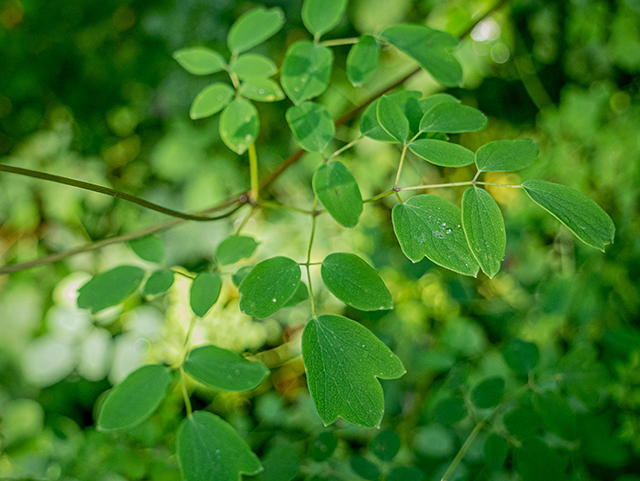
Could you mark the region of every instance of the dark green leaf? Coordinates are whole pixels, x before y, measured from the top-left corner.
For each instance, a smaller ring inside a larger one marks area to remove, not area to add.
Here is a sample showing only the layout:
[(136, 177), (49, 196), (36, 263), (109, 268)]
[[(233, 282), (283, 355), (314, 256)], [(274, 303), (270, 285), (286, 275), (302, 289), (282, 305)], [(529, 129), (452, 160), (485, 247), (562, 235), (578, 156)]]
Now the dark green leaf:
[(287, 51), (282, 67), (281, 84), (286, 94), (296, 105), (320, 95), (326, 90), (330, 78), (333, 61), (333, 54), (331, 50), (324, 46), (307, 41), (300, 41), (291, 45)]
[(307, 323), (302, 336), (302, 351), (309, 389), (318, 412), (325, 425), (331, 424), (341, 417), (346, 421), (357, 426), (368, 427), (378, 427), (384, 412), (384, 398), (382, 388), (376, 378), (385, 379), (394, 379), (403, 375), (405, 371), (401, 361), (390, 351), (388, 347), (363, 326), (342, 316), (324, 315)]
[(538, 347), (535, 344), (517, 339), (511, 339), (507, 344), (503, 352), (503, 356), (508, 366), (519, 375), (526, 375), (538, 365), (539, 356)]
[(516, 471), (521, 477), (523, 481), (544, 481), (548, 480), (559, 481), (563, 481), (568, 478), (565, 474), (566, 464), (566, 460), (553, 450), (546, 444), (538, 438), (528, 438), (523, 441), (521, 446), (516, 449), (515, 454), (515, 463)]
[(274, 62), (270, 59), (262, 55), (253, 53), (248, 53), (239, 56), (230, 66), (229, 70), (237, 75), (239, 79), (244, 80), (256, 78), (267, 78), (276, 74), (278, 69)]
[(530, 180), (522, 184), (529, 197), (559, 220), (581, 240), (588, 245), (604, 251), (604, 246), (613, 242), (615, 231), (615, 227), (612, 220), (602, 208), (594, 201), (577, 191), (566, 186), (541, 180)]
[(483, 448), (485, 460), (485, 464), (487, 468), (493, 471), (500, 469), (505, 463), (508, 453), (506, 440), (501, 436), (495, 433), (493, 433), (487, 437)]
[(244, 81), (240, 87), (239, 91), (241, 95), (249, 99), (264, 102), (272, 102), (284, 99), (284, 94), (276, 82), (267, 78), (252, 78)]
[(190, 111), (190, 115), (191, 119), (198, 119), (207, 117), (215, 114), (227, 106), (232, 100), (235, 93), (233, 89), (228, 85), (224, 83), (214, 83), (206, 87), (198, 93), (191, 106)]
[(315, 462), (321, 462), (330, 458), (337, 446), (337, 440), (332, 432), (322, 432), (315, 437), (309, 448), (309, 455)]
[(311, 102), (305, 102), (300, 105), (289, 108), (286, 113), (286, 119), (299, 145), (308, 152), (320, 152), (326, 147), (333, 137), (335, 133), (335, 126), (330, 114), (324, 106)]
[(122, 302), (136, 291), (145, 275), (145, 271), (139, 267), (131, 266), (120, 266), (99, 274), (95, 276), (78, 290), (77, 304), (80, 309), (90, 309), (92, 313), (96, 313), (104, 309), (118, 304)]
[(422, 118), (420, 124), (420, 130), (424, 132), (435, 132), (456, 133), (478, 131), (484, 129), (487, 124), (487, 119), (485, 115), (475, 108), (454, 102), (443, 102), (436, 105), (427, 111)]
[(516, 140), (505, 140), (490, 142), (482, 146), (477, 150), (475, 158), (476, 164), (480, 171), (516, 171), (531, 165), (538, 155), (538, 146), (535, 141), (527, 139), (520, 139)]
[(393, 99), (387, 96), (382, 96), (377, 105), (377, 120), (381, 127), (392, 137), (402, 144), (409, 139), (410, 130), (409, 125), (409, 121), (400, 107)]
[(312, 183), (314, 192), (322, 204), (333, 218), (340, 224), (346, 227), (355, 227), (363, 210), (363, 202), (359, 187), (354, 177), (345, 165), (338, 161), (334, 161), (321, 165), (316, 171), (313, 177)]
[(369, 35), (363, 35), (351, 49), (347, 57), (346, 66), (348, 79), (356, 88), (370, 80), (377, 67), (379, 59), (379, 47), (375, 38)]
[(210, 387), (225, 391), (249, 391), (257, 387), (270, 372), (262, 362), (250, 362), (237, 352), (227, 350), (211, 345), (193, 348), (184, 364), (184, 370), (196, 380)]
[(485, 380), (476, 386), (474, 388), (471, 393), (471, 398), (475, 406), (482, 409), (492, 408), (498, 404), (502, 398), (504, 391), (505, 384), (504, 379), (498, 377), (494, 377)]
[(451, 52), (452, 49), (458, 45), (458, 40), (450, 34), (420, 25), (402, 24), (389, 27), (382, 32), (381, 38), (388, 41), (393, 45), (414, 59), (440, 84), (447, 87), (460, 86), (462, 79), (462, 68)]
[(386, 477), (386, 481), (421, 481), (424, 479), (423, 474), (418, 468), (412, 466), (410, 467), (403, 466), (393, 468)]
[(372, 481), (376, 481), (380, 479), (381, 473), (378, 467), (374, 464), (361, 456), (352, 456), (350, 459), (350, 465), (353, 471), (360, 477), (367, 480)]
[(254, 238), (248, 236), (236, 235), (228, 237), (219, 244), (216, 253), (217, 260), (222, 265), (227, 265), (236, 263), (243, 259), (251, 257), (257, 248), (259, 244)]
[(529, 408), (525, 407), (520, 407), (508, 412), (504, 415), (503, 422), (509, 433), (519, 439), (522, 439), (536, 435), (540, 429), (540, 420), (536, 413)]
[(165, 292), (174, 284), (174, 272), (168, 269), (165, 269), (154, 272), (147, 280), (143, 288), (143, 296), (155, 296)]
[(264, 471), (257, 477), (261, 481), (291, 481), (296, 477), (300, 470), (301, 461), (299, 456), (293, 445), (289, 443), (283, 443), (276, 446), (270, 450), (262, 460)]
[(435, 165), (447, 167), (460, 167), (468, 165), (474, 162), (475, 158), (473, 152), (459, 145), (434, 139), (419, 139), (409, 144), (409, 149), (419, 157)]
[(157, 408), (165, 396), (168, 387), (171, 381), (171, 374), (165, 366), (155, 364), (144, 366), (133, 372), (123, 381), (112, 389), (100, 407), (97, 423), (98, 430), (108, 431), (132, 428), (148, 418)]
[(261, 262), (252, 269), (239, 286), (239, 291), (241, 295), (240, 308), (245, 314), (259, 318), (265, 318), (271, 316), (284, 306), (287, 301), (294, 295), (300, 282), (301, 271), (298, 263), (286, 257), (274, 257)]
[(306, 28), (317, 38), (334, 28), (338, 24), (346, 9), (347, 4), (347, 0), (305, 0), (302, 9), (302, 19)]
[(435, 406), (431, 414), (431, 418), (435, 421), (445, 425), (452, 425), (464, 419), (467, 415), (467, 409), (464, 400), (460, 397), (448, 397), (440, 400)]
[(238, 434), (233, 427), (214, 414), (202, 411), (197, 411), (184, 419), (179, 428), (176, 441), (176, 448), (183, 481), (241, 481), (242, 474), (255, 475), (263, 469), (259, 459), (251, 450), (249, 446)]
[(458, 207), (439, 197), (432, 195), (419, 195), (411, 198), (405, 203), (394, 206), (392, 213), (393, 227), (403, 252), (412, 262), (418, 262), (426, 256), (431, 261), (443, 267), (465, 275), (476, 276), (479, 266), (469, 247), (463, 230), (461, 226), (461, 211)]
[(235, 286), (238, 288), (244, 279), (253, 268), (253, 266), (244, 266), (237, 270), (232, 276), (232, 280)]
[(333, 253), (326, 257), (322, 264), (321, 271), (322, 279), (329, 290), (339, 299), (345, 303), (360, 310), (367, 311), (392, 309), (393, 305), (391, 294), (378, 274), (372, 267), (359, 257), (353, 254), (341, 253)]
[(259, 131), (259, 120), (257, 111), (251, 102), (243, 98), (235, 98), (222, 112), (219, 126), (221, 138), (229, 148), (239, 154), (244, 153), (247, 149), (255, 140)]
[(200, 272), (192, 282), (190, 290), (190, 305), (193, 312), (200, 318), (204, 317), (214, 304), (218, 300), (222, 286), (222, 281), (218, 273)]
[(501, 262), (505, 255), (506, 243), (506, 235), (503, 218), (499, 207), (491, 195), (486, 191), (473, 186), (467, 189), (463, 195), (462, 202), (462, 223), (469, 246), (484, 273), (492, 279), (500, 270)]
[(174, 52), (172, 56), (182, 67), (190, 73), (197, 75), (206, 75), (218, 72), (224, 69), (226, 65), (226, 60), (218, 53), (205, 47), (194, 47), (179, 50)]
[(435, 94), (428, 97), (419, 101), (419, 103), (422, 113), (421, 118), (428, 111), (437, 105), (444, 103), (460, 103), (460, 100), (448, 94), (441, 93), (439, 94)]
[(164, 257), (164, 245), (156, 236), (147, 236), (133, 240), (129, 244), (130, 246), (137, 256), (144, 260), (155, 263), (159, 263), (163, 261)]
[(307, 287), (304, 282), (300, 282), (295, 292), (292, 297), (287, 300), (283, 307), (284, 308), (288, 307), (292, 307), (308, 299), (309, 299), (309, 292)]
[(284, 14), (280, 8), (267, 9), (263, 7), (258, 7), (246, 13), (236, 20), (230, 29), (227, 39), (228, 46), (231, 52), (236, 54), (250, 49), (271, 37), (281, 29), (285, 20)]
[(542, 426), (547, 430), (567, 440), (575, 440), (577, 436), (577, 423), (575, 414), (566, 400), (562, 397), (560, 393), (553, 391), (546, 391), (534, 394), (533, 401), (533, 405), (542, 422)]
[(390, 462), (397, 454), (401, 445), (400, 437), (395, 433), (391, 431), (382, 431), (372, 439), (369, 445), (369, 450), (379, 459), (384, 462)]

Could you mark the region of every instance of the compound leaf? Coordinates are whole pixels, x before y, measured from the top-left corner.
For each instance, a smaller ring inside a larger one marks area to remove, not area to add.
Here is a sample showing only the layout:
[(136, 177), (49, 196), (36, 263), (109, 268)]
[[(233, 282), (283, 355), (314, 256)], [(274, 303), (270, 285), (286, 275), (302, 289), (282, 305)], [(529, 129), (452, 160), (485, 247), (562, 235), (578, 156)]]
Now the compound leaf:
[(490, 142), (482, 146), (477, 150), (475, 158), (476, 164), (480, 171), (516, 171), (531, 165), (538, 155), (538, 146), (535, 141), (527, 139), (519, 139), (515, 140), (503, 140)]
[(382, 96), (377, 105), (377, 119), (379, 124), (388, 134), (402, 144), (407, 141), (409, 137), (410, 131), (409, 121), (400, 107), (393, 99), (387, 96)]
[(254, 143), (259, 131), (259, 120), (257, 111), (251, 102), (243, 98), (236, 98), (225, 108), (221, 115), (219, 128), (221, 137), (225, 144), (232, 150), (240, 155), (246, 151), (250, 144)]
[(190, 108), (190, 118), (194, 120), (211, 116), (215, 114), (227, 106), (232, 100), (235, 92), (230, 86), (224, 83), (215, 83), (206, 87), (197, 94)]
[(357, 182), (346, 166), (340, 162), (336, 161), (323, 164), (316, 170), (312, 182), (314, 192), (322, 204), (333, 218), (340, 224), (346, 227), (351, 228), (358, 224), (359, 217), (363, 209), (363, 200)]
[(350, 82), (357, 88), (369, 80), (370, 80), (378, 65), (379, 57), (379, 47), (375, 38), (369, 35), (363, 35), (354, 46), (350, 50), (346, 62), (347, 76)]
[(244, 14), (236, 20), (230, 29), (227, 39), (228, 46), (232, 53), (236, 54), (247, 50), (265, 41), (279, 31), (283, 26), (285, 19), (283, 11), (279, 8), (267, 9), (263, 7), (258, 7)]
[(325, 107), (319, 104), (311, 102), (305, 102), (300, 105), (289, 108), (286, 113), (286, 119), (299, 145), (305, 150), (311, 152), (321, 152), (331, 140), (335, 133), (335, 127), (333, 119)]
[(275, 63), (269, 58), (259, 54), (252, 53), (248, 53), (239, 56), (229, 67), (229, 71), (235, 73), (239, 79), (244, 80), (256, 78), (267, 78), (276, 74), (278, 69)]
[(318, 38), (325, 33), (337, 26), (346, 9), (347, 4), (347, 0), (305, 0), (302, 9), (302, 19), (304, 24), (308, 31)]
[(78, 290), (77, 304), (80, 309), (90, 309), (94, 314), (104, 309), (118, 304), (122, 302), (137, 290), (146, 272), (141, 268), (134, 266), (119, 266), (108, 271), (96, 275)]
[(224, 57), (217, 52), (207, 48), (201, 47), (193, 47), (178, 50), (173, 53), (173, 58), (187, 71), (195, 75), (206, 75), (215, 73), (224, 69), (226, 65)]
[(474, 162), (475, 158), (474, 153), (458, 144), (432, 139), (420, 139), (409, 144), (409, 149), (417, 156), (435, 165), (446, 167), (460, 167), (468, 165)]
[(287, 51), (282, 67), (281, 84), (286, 94), (296, 105), (322, 94), (328, 86), (333, 62), (333, 54), (330, 48), (304, 40), (292, 44)]
[(192, 282), (190, 290), (190, 305), (193, 312), (200, 318), (204, 317), (218, 299), (222, 288), (222, 280), (218, 273), (200, 272)]
[(240, 87), (239, 91), (242, 96), (256, 101), (267, 102), (274, 102), (284, 99), (284, 94), (278, 84), (274, 80), (266, 78), (252, 78), (244, 81)]

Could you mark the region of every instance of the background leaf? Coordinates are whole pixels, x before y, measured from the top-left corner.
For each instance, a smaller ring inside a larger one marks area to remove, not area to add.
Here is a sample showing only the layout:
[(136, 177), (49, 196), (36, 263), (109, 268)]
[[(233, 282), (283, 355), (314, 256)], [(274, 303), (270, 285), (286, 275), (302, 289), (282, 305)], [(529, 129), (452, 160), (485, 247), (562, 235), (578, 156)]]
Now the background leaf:
[(507, 365), (519, 375), (526, 375), (535, 368), (539, 360), (539, 352), (537, 346), (533, 343), (514, 338), (509, 340), (502, 353)]
[(129, 244), (132, 249), (138, 257), (149, 262), (159, 263), (163, 261), (164, 257), (164, 245), (156, 236), (147, 236), (138, 239), (132, 240)]
[(210, 49), (202, 47), (194, 47), (177, 50), (173, 53), (173, 57), (185, 70), (195, 75), (206, 75), (215, 73), (223, 70), (226, 66), (226, 62), (223, 56), (216, 52)]
[(251, 102), (242, 98), (236, 98), (226, 107), (222, 113), (219, 126), (221, 138), (228, 147), (240, 155), (246, 151), (250, 144), (254, 143), (259, 131), (259, 120), (257, 111)]
[(292, 101), (296, 105), (320, 95), (325, 91), (329, 83), (333, 61), (333, 52), (326, 47), (305, 40), (294, 43), (288, 49), (283, 63), (280, 81), (285, 92)]
[(490, 142), (480, 147), (476, 153), (476, 163), (480, 171), (516, 171), (531, 165), (538, 155), (538, 146), (535, 141), (527, 139), (520, 139), (516, 140), (505, 140)]
[(233, 235), (228, 237), (219, 244), (216, 252), (216, 256), (219, 263), (223, 265), (227, 265), (236, 263), (243, 259), (251, 257), (257, 248), (259, 244), (253, 237), (238, 235)]
[(399, 142), (404, 143), (408, 140), (410, 131), (409, 128), (409, 122), (403, 111), (401, 109), (393, 99), (386, 96), (382, 96), (377, 105), (377, 118), (380, 125), (388, 134)]
[(475, 406), (481, 409), (487, 409), (496, 406), (502, 398), (504, 392), (505, 382), (501, 377), (493, 377), (483, 381), (474, 387), (471, 393), (471, 398)]
[(239, 53), (247, 50), (265, 41), (279, 31), (283, 26), (285, 19), (283, 11), (279, 8), (267, 9), (263, 7), (257, 7), (238, 18), (231, 27), (227, 39), (229, 50), (233, 53)]
[(350, 82), (357, 88), (371, 79), (378, 65), (379, 57), (379, 47), (375, 38), (369, 35), (363, 35), (354, 46), (350, 49), (346, 62), (347, 75)]
[(224, 83), (215, 83), (206, 87), (198, 93), (191, 106), (190, 111), (190, 116), (193, 120), (208, 117), (215, 114), (227, 106), (232, 100), (235, 93), (233, 89), (228, 85)]
[(202, 319), (213, 306), (219, 297), (222, 286), (222, 280), (218, 273), (200, 272), (192, 282), (190, 290), (190, 306), (195, 315)]
[(435, 165), (446, 167), (460, 167), (472, 164), (476, 160), (473, 152), (457, 144), (442, 141), (433, 139), (420, 139), (414, 141), (409, 144), (409, 149), (417, 156)]
[(399, 452), (401, 445), (400, 437), (394, 431), (385, 430), (377, 434), (371, 441), (369, 445), (369, 450), (379, 459), (384, 462), (390, 462)]
[(94, 314), (106, 308), (113, 306), (122, 302), (135, 292), (140, 284), (145, 275), (145, 271), (139, 267), (131, 266), (119, 266), (108, 271), (99, 274), (95, 276), (78, 290), (77, 304), (80, 309), (90, 309)]
[(278, 68), (272, 60), (263, 55), (252, 53), (241, 54), (230, 66), (229, 70), (237, 75), (240, 80), (244, 80), (258, 78), (268, 78), (276, 74), (278, 70)]
[(143, 296), (155, 296), (165, 292), (170, 289), (174, 282), (174, 272), (168, 269), (164, 269), (153, 272), (147, 280), (143, 288)]
[(282, 100), (285, 96), (280, 87), (275, 81), (267, 78), (254, 78), (252, 79), (248, 79), (242, 83), (239, 90), (240, 94), (249, 99), (264, 102), (273, 102)]
[(539, 393), (535, 393), (533, 397), (533, 406), (541, 421), (543, 426), (547, 431), (551, 432), (564, 439), (570, 440), (575, 440), (577, 436), (577, 423), (576, 416), (567, 401), (563, 398), (561, 394), (555, 391), (544, 391)]
[(346, 9), (347, 4), (347, 0), (305, 0), (302, 9), (302, 20), (308, 31), (318, 38), (325, 33), (337, 26)]
[(286, 113), (286, 118), (296, 140), (303, 149), (310, 152), (321, 152), (328, 144), (335, 134), (335, 126), (330, 114), (324, 106), (311, 102), (305, 102), (300, 105), (289, 108)]
[(322, 165), (317, 169), (313, 177), (313, 189), (322, 204), (338, 224), (351, 228), (358, 224), (359, 217), (363, 209), (363, 200), (357, 182), (351, 173), (345, 165), (338, 161), (334, 161)]

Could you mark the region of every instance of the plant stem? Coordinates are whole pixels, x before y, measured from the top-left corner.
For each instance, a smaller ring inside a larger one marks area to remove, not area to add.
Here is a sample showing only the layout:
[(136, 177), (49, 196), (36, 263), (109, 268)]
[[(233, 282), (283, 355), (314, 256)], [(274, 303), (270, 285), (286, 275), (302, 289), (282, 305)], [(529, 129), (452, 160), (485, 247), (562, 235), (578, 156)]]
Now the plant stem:
[(244, 228), (245, 228), (256, 209), (256, 206), (252, 206), (251, 210), (250, 211), (242, 220), (235, 233), (235, 235), (240, 235), (240, 234)]
[[(312, 215), (312, 225), (310, 237), (308, 247), (307, 254), (306, 267), (310, 299), (311, 301), (312, 313), (313, 317), (317, 317), (315, 301), (312, 284), (310, 269), (312, 250), (316, 229), (317, 221), (317, 217), (314, 215)], [(318, 197), (315, 195), (313, 205), (313, 211), (315, 211), (317, 206), (318, 201)]]
[(399, 164), (397, 171), (393, 188), (394, 191), (396, 191), (401, 173), (408, 146), (406, 142), (403, 147)]
[(359, 39), (360, 38), (354, 37), (352, 38), (347, 38), (328, 40), (320, 42), (320, 44), (327, 47), (347, 45), (351, 45), (357, 43)]
[(460, 463), (471, 445), (484, 425), (486, 421), (478, 422), (472, 431), (446, 471), (440, 481), (447, 481), (453, 473), (456, 468)]
[(430, 189), (441, 188), (462, 186), (479, 185), (486, 185), (503, 187), (514, 188), (522, 188), (522, 185), (513, 185), (493, 183), (475, 181), (473, 180), (471, 181), (459, 182), (451, 183), (431, 184), (415, 186), (400, 188), (396, 190), (400, 191), (417, 190)]
[(394, 194), (395, 191), (392, 189), (387, 191), (370, 198), (363, 201), (365, 203), (375, 202), (390, 195)]
[(325, 161), (327, 161), (339, 155), (345, 151), (352, 147), (365, 137), (362, 133), (359, 136), (339, 149), (334, 152), (325, 159)]
[(313, 211), (307, 210), (293, 206), (282, 204), (276, 202), (266, 201), (260, 201), (260, 206), (264, 208), (283, 209), (292, 211), (307, 215), (313, 214)]
[(255, 143), (250, 144), (248, 149), (250, 165), (251, 192), (251, 198), (254, 203), (258, 203), (259, 199), (259, 194), (260, 188), (259, 183), (258, 166), (257, 153), (256, 152)]
[(191, 416), (192, 412), (192, 407), (186, 383), (186, 375), (184, 371), (183, 366), (180, 366), (179, 371), (180, 369), (181, 381), (181, 388), (184, 402), (187, 413), (187, 416)]

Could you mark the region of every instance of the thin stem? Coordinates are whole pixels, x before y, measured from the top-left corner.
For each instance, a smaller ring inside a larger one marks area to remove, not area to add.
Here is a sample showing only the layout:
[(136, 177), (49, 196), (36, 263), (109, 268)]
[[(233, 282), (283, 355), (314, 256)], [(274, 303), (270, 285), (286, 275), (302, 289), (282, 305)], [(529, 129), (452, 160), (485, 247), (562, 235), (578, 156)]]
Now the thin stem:
[(245, 228), (256, 209), (256, 206), (252, 206), (251, 210), (250, 211), (242, 220), (235, 233), (235, 235), (239, 235), (242, 231)]
[(472, 180), (472, 182), (476, 182), (478, 178), (482, 171), (480, 170), (478, 170)]
[(258, 162), (256, 150), (255, 143), (249, 145), (248, 151), (249, 153), (250, 168), (251, 190), (251, 198), (253, 202), (257, 203), (259, 200), (259, 190), (260, 192), (258, 169)]
[(462, 186), (479, 185), (486, 185), (502, 187), (513, 188), (522, 188), (522, 185), (514, 185), (494, 183), (474, 181), (457, 182), (453, 183), (430, 184), (415, 186), (400, 188), (396, 190), (402, 191), (415, 190), (432, 189), (441, 188)]
[[(315, 318), (317, 316), (315, 300), (312, 284), (310, 269), (312, 250), (316, 229), (317, 222), (317, 218), (314, 214), (312, 217), (312, 225), (310, 237), (308, 247), (307, 254), (306, 267), (308, 283), (310, 299), (311, 301), (312, 313)], [(318, 201), (318, 197), (314, 196), (313, 209), (315, 212), (317, 205)]]
[(328, 40), (321, 42), (320, 44), (327, 47), (347, 45), (351, 45), (357, 43), (359, 39), (360, 38), (354, 37), (352, 38), (347, 38)]
[(302, 214), (309, 215), (313, 214), (313, 211), (307, 210), (293, 206), (282, 204), (277, 202), (267, 201), (260, 201), (260, 206), (264, 208), (282, 209), (297, 212)]
[(363, 201), (365, 203), (375, 202), (379, 200), (395, 193), (396, 192), (392, 189), (387, 191), (370, 198)]
[(184, 277), (192, 280), (195, 279), (195, 276), (183, 272), (176, 268), (171, 268), (171, 272), (172, 271), (175, 273)]
[(320, 265), (323, 263), (321, 262), (304, 262), (302, 263), (297, 263), (301, 266), (311, 266)]
[(181, 388), (185, 406), (187, 412), (187, 416), (191, 416), (192, 412), (192, 407), (186, 383), (186, 375), (183, 366), (180, 366), (179, 371), (180, 369), (181, 381)]
[(400, 160), (395, 179), (394, 186), (394, 191), (398, 189), (397, 188), (402, 169), (408, 146), (408, 144), (404, 144)]
[(339, 149), (334, 152), (325, 159), (325, 161), (331, 160), (333, 158), (339, 155), (345, 151), (352, 147), (364, 138), (364, 135), (360, 134), (359, 136)]
[(469, 448), (473, 442), (484, 425), (486, 421), (480, 421), (474, 428), (446, 471), (440, 481), (447, 481), (453, 473), (462, 460), (466, 454)]

